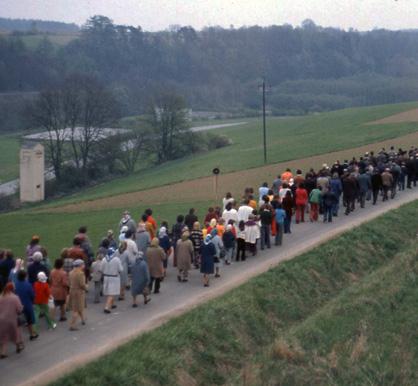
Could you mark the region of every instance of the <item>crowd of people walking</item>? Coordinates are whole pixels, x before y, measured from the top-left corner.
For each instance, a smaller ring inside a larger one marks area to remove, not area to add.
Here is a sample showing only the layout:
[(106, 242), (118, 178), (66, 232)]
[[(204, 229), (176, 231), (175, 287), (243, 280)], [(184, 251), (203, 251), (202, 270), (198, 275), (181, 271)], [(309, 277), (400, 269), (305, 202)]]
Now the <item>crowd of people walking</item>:
[(305, 221), (330, 223), (341, 213), (348, 215), (358, 208), (364, 208), (367, 200), (376, 205), (380, 196), (382, 201), (393, 199), (398, 192), (416, 186), (418, 177), (418, 149), (412, 148), (408, 151), (391, 147), (388, 151), (382, 149), (376, 154), (369, 152), (359, 158), (322, 166), (318, 171), (286, 170), (270, 183), (263, 182), (257, 191), (248, 187), (239, 198), (227, 192), (220, 207), (211, 207), (201, 219), (192, 207), (186, 215), (179, 214), (171, 229), (165, 220), (158, 226), (151, 209), (147, 209), (137, 223), (126, 210), (119, 223), (119, 233), (115, 235), (112, 230), (107, 231), (96, 251), (89, 238), (86, 226), (81, 226), (73, 238), (71, 246), (63, 249), (59, 257), (51, 262), (39, 236), (34, 235), (27, 246), (25, 258), (15, 258), (11, 250), (0, 250), (0, 359), (7, 358), (7, 343), (14, 342), (17, 354), (25, 348), (21, 327), (27, 328), (30, 341), (39, 338), (39, 326), (43, 318), (49, 329), (54, 330), (59, 322), (65, 322), (70, 311), (69, 330), (74, 331), (86, 323), (86, 291), (92, 291), (94, 304), (103, 302), (103, 313), (110, 314), (117, 306), (115, 300), (124, 301), (130, 291), (132, 307), (137, 308), (141, 296), (145, 305), (151, 301), (151, 294), (158, 294), (162, 290), (170, 262), (175, 267), (178, 282), (184, 285), (188, 282), (190, 272), (194, 269), (200, 270), (203, 286), (209, 287), (212, 277), (220, 279), (223, 267), (257, 255), (258, 250), (282, 245), (284, 234), (290, 234), (294, 225)]

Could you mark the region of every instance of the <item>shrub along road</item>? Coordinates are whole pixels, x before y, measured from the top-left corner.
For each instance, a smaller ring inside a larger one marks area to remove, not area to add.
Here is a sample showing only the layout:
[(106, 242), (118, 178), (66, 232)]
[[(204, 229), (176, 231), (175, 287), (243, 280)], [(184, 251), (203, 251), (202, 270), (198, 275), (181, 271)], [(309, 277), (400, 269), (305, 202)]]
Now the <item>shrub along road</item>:
[(333, 224), (325, 224), (321, 222), (317, 224), (306, 223), (293, 226), (293, 234), (284, 236), (284, 246), (262, 252), (255, 258), (249, 258), (246, 262), (234, 264), (221, 270), (221, 279), (212, 279), (210, 288), (204, 288), (201, 283), (201, 276), (198, 271), (192, 271), (189, 283), (179, 284), (173, 269), (169, 270), (168, 278), (162, 283), (161, 294), (153, 295), (151, 304), (133, 309), (128, 295), (127, 300), (117, 303), (118, 307), (114, 313), (107, 315), (102, 312), (103, 304), (93, 306), (90, 292), (87, 313), (87, 325), (78, 332), (68, 332), (68, 324), (60, 324), (55, 331), (46, 331), (41, 328), (41, 334), (37, 341), (26, 343), (26, 349), (19, 355), (13, 354), (6, 360), (0, 362), (2, 383), (9, 385), (23, 384), (30, 385), (44, 384), (112, 350), (143, 332), (156, 328), (166, 321), (187, 311), (199, 304), (220, 295), (245, 282), (250, 278), (256, 276), (283, 261), (291, 259), (334, 237), (339, 234), (401, 205), (418, 199), (418, 188), (399, 193), (396, 198), (385, 203), (379, 202), (377, 206), (372, 206), (368, 203), (365, 209), (358, 209), (348, 216), (340, 215)]

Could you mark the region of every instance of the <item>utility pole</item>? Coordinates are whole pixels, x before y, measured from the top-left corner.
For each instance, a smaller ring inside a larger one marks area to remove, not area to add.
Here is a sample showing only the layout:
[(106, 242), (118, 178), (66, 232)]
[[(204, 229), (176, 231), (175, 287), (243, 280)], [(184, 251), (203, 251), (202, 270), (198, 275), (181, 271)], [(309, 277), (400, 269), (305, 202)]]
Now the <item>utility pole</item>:
[(265, 77), (263, 77), (263, 81), (262, 85), (259, 86), (260, 89), (262, 89), (262, 93), (263, 113), (263, 138), (264, 156), (264, 163), (267, 164), (267, 153), (266, 134), (266, 86)]

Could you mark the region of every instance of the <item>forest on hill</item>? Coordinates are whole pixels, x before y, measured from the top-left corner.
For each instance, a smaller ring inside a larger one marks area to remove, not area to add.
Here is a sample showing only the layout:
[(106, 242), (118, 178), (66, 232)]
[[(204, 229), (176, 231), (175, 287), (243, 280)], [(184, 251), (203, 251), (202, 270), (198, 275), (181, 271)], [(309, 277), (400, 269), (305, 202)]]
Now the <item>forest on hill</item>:
[(0, 120), (0, 128), (19, 126), (19, 122), (11, 118), (17, 117), (22, 98), (15, 95), (42, 90), (59, 83), (66, 77), (75, 74), (93, 74), (111, 89), (121, 106), (123, 115), (131, 115), (143, 112), (149, 98), (162, 90), (170, 89), (185, 97), (189, 106), (195, 110), (233, 111), (242, 115), (253, 115), (258, 113), (261, 101), (259, 85), (264, 76), (269, 86), (268, 111), (276, 115), (293, 115), (356, 106), (403, 102), (418, 99), (418, 30), (397, 31), (379, 30), (364, 32), (319, 27), (309, 19), (296, 28), (290, 25), (234, 28), (208, 27), (198, 31), (190, 27), (175, 27), (159, 32), (147, 32), (138, 27), (117, 25), (105, 16), (94, 16), (84, 25), (79, 36), (64, 46), (55, 45), (46, 37), (35, 47), (28, 47), (20, 36), (0, 36), (0, 110), (8, 111), (9, 121)]
[(48, 33), (73, 33), (79, 31), (79, 27), (74, 23), (68, 23), (53, 21), (48, 21), (32, 19), (20, 19), (4, 18), (0, 17), (0, 31), (8, 32), (13, 33), (23, 32), (28, 33), (35, 33), (39, 32)]

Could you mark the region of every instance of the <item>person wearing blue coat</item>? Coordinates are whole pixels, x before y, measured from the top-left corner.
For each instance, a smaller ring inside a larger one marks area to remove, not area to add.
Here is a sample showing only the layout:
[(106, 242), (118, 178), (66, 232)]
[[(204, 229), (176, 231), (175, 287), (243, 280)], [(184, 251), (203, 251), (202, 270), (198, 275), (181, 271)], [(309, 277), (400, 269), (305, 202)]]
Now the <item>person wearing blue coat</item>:
[(144, 304), (148, 304), (151, 300), (148, 296), (148, 287), (150, 280), (150, 275), (147, 263), (144, 259), (142, 252), (139, 252), (137, 256), (136, 260), (134, 264), (131, 268), (132, 281), (131, 286), (131, 293), (133, 298), (133, 302), (132, 307), (136, 308), (138, 305), (136, 299), (137, 296), (142, 294), (144, 297)]
[(27, 325), (30, 335), (30, 340), (35, 340), (38, 336), (33, 327), (33, 325), (35, 322), (35, 317), (33, 307), (33, 303), (35, 295), (32, 285), (26, 280), (27, 274), (24, 270), (20, 270), (17, 274), (17, 279), (15, 285), (15, 293), (19, 298), (23, 306), (23, 313), (25, 317)]
[(205, 239), (201, 248), (201, 264), (200, 271), (203, 275), (203, 283), (205, 287), (209, 287), (209, 275), (214, 274), (215, 266), (215, 260), (216, 250), (215, 246), (212, 241), (212, 235), (207, 235)]

